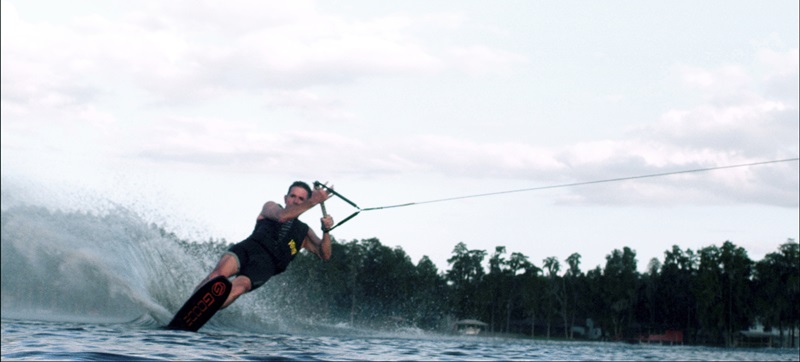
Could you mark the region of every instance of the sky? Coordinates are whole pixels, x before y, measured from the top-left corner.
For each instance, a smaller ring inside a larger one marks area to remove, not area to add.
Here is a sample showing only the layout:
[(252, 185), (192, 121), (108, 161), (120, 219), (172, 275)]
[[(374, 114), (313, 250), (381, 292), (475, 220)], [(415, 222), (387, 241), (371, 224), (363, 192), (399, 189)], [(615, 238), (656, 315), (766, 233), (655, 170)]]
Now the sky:
[[(799, 150), (798, 1), (680, 1), (658, 2), (604, 1), (394, 1), (88, 1), (2, 0), (2, 165), (4, 209), (14, 202), (45, 204), (56, 209), (100, 211), (119, 205), (192, 240), (223, 239), (232, 243), (247, 238), (264, 201), (281, 201), (289, 184), (296, 180), (329, 182), (337, 191), (363, 208), (705, 168), (798, 158)], [(602, 265), (613, 250), (629, 247), (636, 252), (640, 271), (674, 245), (694, 250), (731, 241), (758, 261), (788, 239), (798, 240), (800, 213), (798, 160), (764, 165), (569, 187), (549, 188), (363, 212), (332, 232), (340, 242), (377, 237), (385, 246), (402, 248), (415, 264), (426, 255), (443, 271), (457, 243), (492, 254), (497, 246), (526, 255), (537, 266), (553, 255), (561, 261), (578, 252), (584, 272)], [(325, 204), (338, 221), (356, 210), (336, 197)], [(300, 217), (315, 228), (322, 212), (316, 207)]]

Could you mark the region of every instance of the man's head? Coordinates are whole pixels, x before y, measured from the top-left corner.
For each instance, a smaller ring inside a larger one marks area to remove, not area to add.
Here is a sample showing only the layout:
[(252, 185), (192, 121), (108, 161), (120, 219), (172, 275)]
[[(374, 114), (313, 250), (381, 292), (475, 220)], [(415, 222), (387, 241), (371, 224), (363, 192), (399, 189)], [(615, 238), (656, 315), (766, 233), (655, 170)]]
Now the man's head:
[(310, 198), (312, 191), (310, 187), (307, 183), (300, 181), (294, 181), (289, 188), (285, 197), (285, 202), (287, 206), (290, 204), (299, 204)]

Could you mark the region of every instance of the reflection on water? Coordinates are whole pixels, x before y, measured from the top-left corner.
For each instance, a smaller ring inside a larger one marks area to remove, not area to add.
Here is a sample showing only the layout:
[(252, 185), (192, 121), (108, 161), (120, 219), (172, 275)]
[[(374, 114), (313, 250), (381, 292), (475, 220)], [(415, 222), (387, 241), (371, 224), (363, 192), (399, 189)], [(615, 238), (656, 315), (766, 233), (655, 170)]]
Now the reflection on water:
[(799, 361), (798, 350), (780, 349), (730, 349), (688, 346), (639, 345), (599, 342), (562, 342), (465, 336), (460, 337), (413, 333), (389, 333), (381, 332), (328, 335), (309, 335), (246, 333), (211, 328), (198, 333), (162, 330), (137, 322), (110, 325), (10, 320), (2, 320), (2, 359), (26, 359), (49, 360), (78, 359), (126, 360), (135, 359), (189, 360), (203, 359), (224, 360), (258, 359), (307, 360), (666, 360)]

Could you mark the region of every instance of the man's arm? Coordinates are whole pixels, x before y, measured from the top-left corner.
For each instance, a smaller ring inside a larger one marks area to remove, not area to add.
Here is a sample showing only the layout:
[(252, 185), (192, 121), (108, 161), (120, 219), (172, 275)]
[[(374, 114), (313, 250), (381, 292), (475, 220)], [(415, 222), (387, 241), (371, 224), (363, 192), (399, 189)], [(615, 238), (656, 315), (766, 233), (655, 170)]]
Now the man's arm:
[(258, 215), (257, 219), (268, 218), (283, 223), (296, 218), (306, 211), (310, 209), (314, 206), (326, 200), (330, 196), (323, 190), (313, 190), (310, 198), (302, 203), (296, 205), (292, 204), (284, 208), (279, 204), (272, 201), (268, 201), (263, 205), (261, 213)]
[(324, 260), (329, 260), (331, 256), (331, 242), (329, 232), (326, 232), (333, 226), (333, 221), (330, 216), (326, 216), (321, 219), (323, 227), (323, 232), (321, 240), (310, 227), (308, 233), (303, 242), (302, 247), (317, 255)]

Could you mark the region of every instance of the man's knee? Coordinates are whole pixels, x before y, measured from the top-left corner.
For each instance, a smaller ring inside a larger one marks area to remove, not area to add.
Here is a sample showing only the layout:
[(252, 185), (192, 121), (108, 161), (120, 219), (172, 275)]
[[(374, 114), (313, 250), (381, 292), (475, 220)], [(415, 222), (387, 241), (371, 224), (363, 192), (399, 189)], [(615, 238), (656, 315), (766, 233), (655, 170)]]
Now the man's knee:
[(236, 300), (240, 296), (251, 291), (252, 287), (251, 281), (248, 277), (244, 276), (237, 276), (232, 282), (231, 292), (228, 297), (222, 308), (225, 308)]
[(249, 277), (241, 275), (233, 279), (232, 285), (232, 292), (238, 291), (237, 295), (240, 295), (252, 291), (252, 283)]
[(217, 265), (212, 273), (216, 273), (218, 275), (222, 275), (228, 277), (238, 273), (240, 268), (238, 257), (234, 254), (230, 252), (226, 252), (220, 259)]

